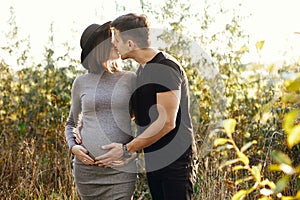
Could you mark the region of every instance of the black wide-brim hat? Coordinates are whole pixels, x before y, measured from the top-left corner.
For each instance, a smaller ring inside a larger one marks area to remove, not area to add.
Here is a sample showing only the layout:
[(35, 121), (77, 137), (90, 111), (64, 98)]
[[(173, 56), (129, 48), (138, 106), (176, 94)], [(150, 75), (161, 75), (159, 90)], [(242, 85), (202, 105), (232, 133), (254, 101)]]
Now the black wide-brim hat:
[[(82, 34), (80, 41), (80, 45), (82, 50), (81, 55), (81, 63), (84, 63), (84, 61), (88, 55), (93, 49), (98, 44), (94, 44), (99, 34), (104, 31), (107, 31), (107, 40), (109, 37), (109, 35), (110, 21), (101, 25), (97, 24), (92, 24), (87, 27)], [(102, 42), (103, 41), (98, 41), (98, 43)]]

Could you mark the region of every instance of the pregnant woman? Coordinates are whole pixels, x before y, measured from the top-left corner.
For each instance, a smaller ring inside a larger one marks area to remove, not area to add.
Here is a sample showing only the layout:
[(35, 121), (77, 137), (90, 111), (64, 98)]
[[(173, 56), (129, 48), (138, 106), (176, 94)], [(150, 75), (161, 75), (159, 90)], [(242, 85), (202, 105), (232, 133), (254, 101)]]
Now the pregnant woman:
[[(119, 54), (111, 44), (110, 37), (110, 21), (102, 25), (94, 24), (87, 27), (84, 31), (80, 39), (81, 53), (81, 63), (89, 72), (76, 78), (72, 87), (72, 99), (70, 113), (66, 125), (66, 137), (70, 150), (74, 156), (73, 165), (75, 183), (79, 194), (82, 200), (91, 199), (100, 199), (111, 200), (118, 199), (127, 200), (131, 199), (135, 188), (136, 175), (136, 171), (134, 162), (130, 162), (124, 166), (116, 168), (105, 168), (95, 164), (95, 158), (105, 153), (101, 148), (102, 145), (109, 144), (113, 142), (122, 143), (127, 143), (132, 139), (131, 122), (129, 107), (129, 100), (135, 86), (136, 78), (135, 73), (121, 70), (118, 67), (115, 60), (119, 58)], [(80, 113), (82, 115), (81, 124), (81, 144), (76, 143), (76, 139), (73, 132), (77, 125)]]

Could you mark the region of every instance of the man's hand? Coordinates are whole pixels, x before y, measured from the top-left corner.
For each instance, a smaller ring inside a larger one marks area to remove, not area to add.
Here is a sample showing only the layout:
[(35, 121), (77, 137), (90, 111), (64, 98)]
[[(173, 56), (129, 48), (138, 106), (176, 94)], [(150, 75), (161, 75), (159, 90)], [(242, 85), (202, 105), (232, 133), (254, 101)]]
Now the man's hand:
[(95, 161), (88, 155), (88, 151), (82, 146), (80, 145), (77, 145), (73, 146), (71, 150), (74, 155), (82, 162), (85, 164), (90, 165), (96, 164), (95, 163)]
[(137, 153), (133, 153), (131, 157), (126, 159), (124, 157), (122, 160), (116, 161), (111, 162), (109, 166), (103, 166), (106, 167), (116, 168), (121, 167), (127, 165), (127, 164), (137, 157)]
[[(95, 158), (96, 162), (94, 163), (97, 164), (99, 166), (110, 167), (116, 164), (116, 165), (121, 164), (119, 161), (123, 161), (123, 153), (122, 144), (120, 143), (110, 143), (112, 144), (102, 146), (102, 149), (105, 150), (109, 150), (108, 152), (102, 155)], [(117, 161), (119, 162), (116, 162)]]

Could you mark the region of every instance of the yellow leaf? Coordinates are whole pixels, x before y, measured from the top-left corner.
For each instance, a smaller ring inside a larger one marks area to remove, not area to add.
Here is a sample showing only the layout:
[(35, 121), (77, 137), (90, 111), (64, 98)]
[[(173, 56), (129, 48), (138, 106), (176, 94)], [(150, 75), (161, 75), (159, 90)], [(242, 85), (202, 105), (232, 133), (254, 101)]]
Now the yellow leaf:
[[(300, 177), (300, 165), (299, 165), (295, 167), (295, 170), (298, 175), (299, 173), (299, 179)], [(300, 190), (299, 189), (299, 191), (300, 191)]]
[(270, 171), (281, 171), (280, 165), (278, 164), (272, 164), (268, 167)]
[(289, 103), (295, 103), (300, 102), (300, 95), (293, 93), (285, 93), (287, 94), (283, 94), (282, 99), (283, 102), (287, 103), (291, 102)]
[(52, 98), (51, 99), (51, 94), (47, 94), (46, 97), (50, 102)]
[(239, 52), (244, 53), (249, 51), (248, 47), (245, 45), (244, 45), (240, 48)]
[(237, 155), (239, 157), (240, 161), (242, 161), (246, 166), (249, 165), (249, 159), (244, 153), (240, 152), (238, 152)]
[(224, 127), (226, 133), (229, 138), (232, 138), (232, 133), (235, 131), (236, 121), (235, 119), (227, 119), (229, 120), (225, 120)]
[(258, 141), (254, 140), (250, 142), (249, 142), (242, 146), (244, 147), (241, 148), (241, 152), (243, 152), (247, 150), (249, 148), (254, 144), (257, 144), (257, 142)]
[(273, 71), (274, 67), (275, 68), (274, 64), (271, 65), (270, 66), (269, 64), (268, 69), (270, 72)]
[(240, 161), (239, 159), (232, 159), (234, 160), (230, 160), (223, 163), (219, 166), (219, 169), (221, 169), (226, 166), (236, 163)]
[(251, 172), (254, 176), (257, 182), (261, 182), (261, 178), (260, 167), (258, 166), (253, 166), (251, 170)]
[(218, 138), (214, 141), (214, 145), (215, 147), (221, 145), (225, 144), (230, 140), (226, 138)]
[(282, 195), (281, 200), (297, 200), (297, 198), (290, 196), (283, 196)]
[(260, 49), (261, 51), (264, 45), (264, 41), (262, 40), (263, 41), (258, 41), (256, 44), (256, 48), (259, 52)]
[(299, 113), (299, 109), (295, 109), (291, 111), (285, 115), (283, 123), (283, 128), (286, 133), (289, 134), (294, 126), (294, 123), (300, 112)]
[(14, 121), (18, 120), (17, 119), (17, 114), (16, 113), (12, 113), (9, 118)]
[(234, 195), (231, 200), (241, 200), (244, 196), (248, 194), (248, 191), (246, 190), (240, 190), (235, 194)]
[(262, 181), (261, 184), (261, 185), (266, 186), (266, 185), (269, 186), (270, 189), (275, 190), (276, 188), (276, 186), (274, 182), (272, 181), (268, 181), (270, 180), (266, 179)]
[(292, 81), (289, 81), (286, 87), (289, 91), (295, 91), (295, 92), (299, 90), (300, 88), (300, 77), (298, 77), (298, 78)]
[(290, 133), (288, 134), (287, 141), (288, 147), (291, 148), (295, 145), (299, 143), (300, 143), (300, 124), (295, 126), (290, 130)]
[(238, 165), (233, 167), (232, 166), (232, 171), (242, 170), (246, 168), (245, 167), (240, 165)]

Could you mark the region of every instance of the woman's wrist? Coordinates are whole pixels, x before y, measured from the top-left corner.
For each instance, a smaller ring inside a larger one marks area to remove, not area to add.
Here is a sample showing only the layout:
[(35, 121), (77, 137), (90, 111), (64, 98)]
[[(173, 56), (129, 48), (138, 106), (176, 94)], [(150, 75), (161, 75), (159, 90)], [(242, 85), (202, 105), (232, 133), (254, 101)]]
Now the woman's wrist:
[(73, 155), (75, 155), (74, 148), (76, 145), (77, 147), (77, 144), (73, 144), (75, 145), (71, 146), (70, 151)]

